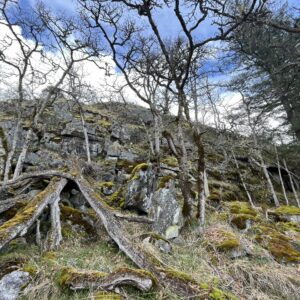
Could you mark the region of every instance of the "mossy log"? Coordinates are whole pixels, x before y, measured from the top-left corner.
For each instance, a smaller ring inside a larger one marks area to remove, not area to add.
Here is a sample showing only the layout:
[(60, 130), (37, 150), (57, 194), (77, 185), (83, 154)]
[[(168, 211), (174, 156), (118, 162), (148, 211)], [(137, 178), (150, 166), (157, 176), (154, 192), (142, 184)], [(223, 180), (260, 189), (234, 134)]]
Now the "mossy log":
[(46, 189), (37, 195), (19, 212), (11, 219), (4, 223), (0, 228), (0, 249), (9, 242), (18, 236), (23, 236), (34, 223), (43, 211), (47, 205), (53, 203), (59, 196), (67, 181), (66, 179), (61, 179), (53, 178), (49, 184)]
[(150, 290), (154, 286), (155, 281), (151, 274), (146, 271), (140, 270), (136, 270), (128, 268), (121, 268), (109, 274), (96, 271), (80, 271), (71, 268), (63, 269), (58, 278), (59, 283), (62, 287), (66, 287), (75, 290), (90, 289), (91, 287), (95, 289), (100, 289), (108, 291), (114, 291), (117, 287), (127, 285), (135, 287), (141, 291), (146, 292)]

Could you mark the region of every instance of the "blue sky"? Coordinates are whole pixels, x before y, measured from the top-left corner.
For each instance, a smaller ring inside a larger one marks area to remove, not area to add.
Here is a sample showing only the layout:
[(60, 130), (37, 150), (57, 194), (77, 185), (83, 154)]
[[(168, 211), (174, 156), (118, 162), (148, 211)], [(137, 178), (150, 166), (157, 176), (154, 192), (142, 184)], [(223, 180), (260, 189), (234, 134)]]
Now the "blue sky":
[[(179, 31), (179, 24), (175, 17), (171, 17), (174, 13), (172, 9), (166, 9), (159, 10), (155, 15), (155, 19), (159, 27), (166, 37), (178, 36)], [(42, 0), (45, 4), (53, 9), (58, 12), (68, 15), (72, 14), (75, 10), (76, 4), (76, 0)], [(212, 34), (213, 34), (213, 29), (210, 23), (212, 21), (207, 21), (202, 24), (198, 33), (200, 33), (202, 38), (205, 38)], [(281, 4), (287, 2), (291, 6), (300, 8), (300, 0), (274, 0), (275, 4)], [(27, 9), (37, 1), (35, 0), (19, 0), (22, 7)]]

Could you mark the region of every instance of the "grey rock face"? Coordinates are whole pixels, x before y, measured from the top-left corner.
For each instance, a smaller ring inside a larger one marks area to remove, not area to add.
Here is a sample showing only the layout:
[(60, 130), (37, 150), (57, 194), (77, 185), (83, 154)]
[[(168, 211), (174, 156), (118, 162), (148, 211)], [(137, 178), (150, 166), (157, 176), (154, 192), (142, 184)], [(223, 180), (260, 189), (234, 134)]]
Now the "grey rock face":
[(28, 272), (18, 270), (5, 275), (0, 281), (0, 300), (13, 300), (17, 299), (21, 289), (25, 285), (29, 282), (30, 278), (30, 276)]
[(137, 175), (136, 173), (137, 179), (132, 180), (129, 184), (127, 188), (127, 192), (125, 196), (125, 201), (124, 208), (135, 208), (143, 212), (148, 213), (152, 205), (154, 174), (152, 169), (150, 165), (147, 170), (143, 171), (144, 170), (139, 170)]
[(178, 237), (180, 230), (183, 225), (183, 221), (182, 210), (180, 205), (176, 198), (175, 189), (174, 184), (171, 184), (169, 188), (163, 188), (155, 192), (153, 198), (153, 205), (151, 209), (151, 215), (154, 220), (153, 229), (157, 232), (163, 236), (168, 239), (173, 239)]

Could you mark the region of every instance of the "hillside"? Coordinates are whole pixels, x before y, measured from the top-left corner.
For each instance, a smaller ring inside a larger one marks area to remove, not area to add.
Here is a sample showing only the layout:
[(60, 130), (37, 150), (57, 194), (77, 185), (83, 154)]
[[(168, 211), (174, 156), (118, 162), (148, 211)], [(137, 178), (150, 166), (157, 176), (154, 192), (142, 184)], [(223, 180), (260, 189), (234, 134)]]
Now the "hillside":
[[(32, 142), (28, 151), (21, 177), (0, 185), (0, 299), (33, 299), (240, 299), (300, 299), (300, 213), (290, 180), (290, 174), (299, 198), (300, 159), (298, 150), (287, 146), (279, 148), (279, 154), (285, 157), (289, 170), (281, 167), (280, 171), (289, 201), (288, 206), (283, 194), (275, 155), (271, 146), (265, 141), (264, 156), (280, 205), (276, 208), (268, 191), (263, 172), (253, 153), (250, 142), (239, 134), (219, 133), (212, 128), (204, 128), (205, 156), (208, 183), (205, 230), (199, 233), (197, 221), (185, 222), (183, 210), (183, 199), (178, 183), (179, 171), (177, 159), (173, 156), (165, 139), (161, 138), (161, 156), (158, 174), (156, 162), (152, 159), (149, 149), (153, 127), (152, 113), (147, 109), (129, 104), (115, 103), (83, 105), (92, 163), (86, 163), (85, 139), (78, 107), (72, 103), (61, 99), (45, 110), (38, 128), (34, 130)], [(0, 174), (2, 179), (5, 163), (12, 141), (15, 118), (14, 106), (9, 102), (0, 102)], [(196, 208), (196, 150), (193, 145), (189, 126), (183, 130), (189, 156), (189, 172), (193, 198)], [(27, 102), (16, 154), (20, 154), (30, 122), (34, 107)], [(171, 132), (176, 131), (175, 118), (170, 115), (163, 115), (163, 126)], [(243, 183), (245, 183), (254, 203), (254, 207), (250, 205)]]

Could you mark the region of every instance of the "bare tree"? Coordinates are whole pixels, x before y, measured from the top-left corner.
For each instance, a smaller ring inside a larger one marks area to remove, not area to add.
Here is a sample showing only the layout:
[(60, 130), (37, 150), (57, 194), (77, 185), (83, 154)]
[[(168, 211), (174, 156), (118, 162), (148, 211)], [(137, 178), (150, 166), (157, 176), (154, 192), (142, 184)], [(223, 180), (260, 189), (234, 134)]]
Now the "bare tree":
[(28, 131), (17, 162), (13, 177), (15, 179), (21, 174), (26, 155), (32, 139), (34, 131), (38, 130), (38, 124), (43, 113), (47, 106), (54, 102), (57, 98), (62, 85), (67, 76), (70, 72), (75, 64), (86, 60), (94, 55), (94, 51), (86, 52), (87, 45), (91, 46), (90, 35), (81, 36), (81, 41), (74, 39), (74, 35), (78, 34), (79, 28), (73, 19), (67, 19), (64, 17), (54, 16), (44, 5), (40, 4), (37, 8), (37, 16), (42, 23), (48, 35), (48, 37), (51, 42), (50, 46), (53, 50), (57, 51), (61, 57), (61, 61), (56, 61), (53, 59), (49, 58), (51, 64), (56, 72), (56, 79), (54, 82), (45, 92), (42, 99), (36, 103), (35, 113), (32, 118), (31, 125)]
[[(6, 75), (10, 78), (15, 78), (17, 84), (16, 91), (16, 96), (14, 102), (17, 117), (10, 148), (7, 155), (4, 173), (4, 181), (7, 181), (11, 168), (12, 160), (14, 156), (16, 149), (22, 119), (23, 109), (23, 102), (28, 99), (28, 95), (26, 87), (30, 86), (38, 77), (38, 70), (34, 69), (32, 61), (37, 54), (41, 55), (42, 48), (39, 43), (40, 37), (43, 30), (41, 24), (34, 22), (29, 18), (25, 17), (23, 12), (16, 1), (10, 0), (5, 0), (0, 2), (0, 28), (5, 31), (7, 31), (7, 33), (0, 43), (0, 63), (6, 65)], [(30, 39), (25, 39), (20, 32), (21, 30), (25, 30)], [(17, 53), (13, 55), (15, 49), (17, 49)]]

